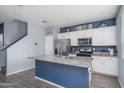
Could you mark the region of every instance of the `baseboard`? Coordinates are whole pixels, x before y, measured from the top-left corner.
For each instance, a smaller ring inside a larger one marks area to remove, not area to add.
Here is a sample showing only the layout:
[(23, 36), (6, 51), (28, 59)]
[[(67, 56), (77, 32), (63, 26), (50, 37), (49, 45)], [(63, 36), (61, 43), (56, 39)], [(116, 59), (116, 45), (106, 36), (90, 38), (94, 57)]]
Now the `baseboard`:
[(118, 76), (119, 85), (120, 83), (121, 88), (124, 88), (122, 84), (120, 79), (119, 78)]
[(64, 87), (57, 84), (44, 79), (40, 78), (36, 76), (34, 77), (37, 79), (43, 81), (50, 84), (55, 86), (59, 88), (64, 88)]
[(31, 69), (35, 68), (33, 67), (35, 66), (24, 69), (14, 72), (10, 73), (7, 73), (6, 76), (12, 75), (17, 73), (21, 72)]
[(118, 75), (111, 74), (105, 73), (94, 71), (93, 72), (93, 73), (105, 75), (107, 76), (118, 77)]

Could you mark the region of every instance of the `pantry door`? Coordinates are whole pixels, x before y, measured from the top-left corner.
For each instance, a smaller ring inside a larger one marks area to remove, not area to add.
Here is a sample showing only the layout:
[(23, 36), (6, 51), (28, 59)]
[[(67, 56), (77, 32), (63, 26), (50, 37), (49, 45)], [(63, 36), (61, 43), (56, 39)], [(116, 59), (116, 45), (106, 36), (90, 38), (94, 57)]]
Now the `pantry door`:
[(54, 40), (52, 35), (47, 35), (49, 36), (45, 36), (45, 55), (53, 55), (54, 53)]

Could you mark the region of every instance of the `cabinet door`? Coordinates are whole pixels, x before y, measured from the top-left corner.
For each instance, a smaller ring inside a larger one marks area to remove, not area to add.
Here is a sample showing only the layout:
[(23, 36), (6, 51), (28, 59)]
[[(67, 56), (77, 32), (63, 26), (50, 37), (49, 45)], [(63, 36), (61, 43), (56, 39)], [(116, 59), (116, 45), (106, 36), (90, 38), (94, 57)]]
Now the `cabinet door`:
[(107, 57), (100, 57), (97, 56), (93, 57), (94, 59), (92, 63), (93, 71), (96, 72), (110, 75), (114, 75), (117, 76), (118, 74), (118, 59), (117, 58)]
[(98, 61), (97, 57), (94, 56), (93, 59), (92, 64), (93, 72), (97, 72), (98, 70), (99, 64), (98, 66)]
[(96, 56), (93, 56), (94, 60), (93, 58), (92, 64), (93, 70), (95, 72), (102, 72), (102, 62), (100, 58)]
[(116, 41), (117, 38), (116, 37), (117, 33), (116, 35), (116, 27), (114, 26), (110, 27), (107, 27), (103, 29), (102, 33), (103, 37), (102, 35), (103, 39), (102, 38), (103, 45), (116, 45), (117, 44)]
[(111, 44), (113, 45), (117, 45), (117, 28), (118, 27), (114, 26), (110, 28), (111, 30), (111, 34), (113, 37), (111, 39)]
[(49, 36), (45, 36), (45, 55), (53, 55), (54, 53), (54, 43), (53, 45), (54, 41), (53, 36), (51, 35), (47, 35)]
[(78, 44), (78, 32), (71, 32), (71, 46), (77, 46)]
[(92, 39), (93, 35), (93, 30), (95, 29), (89, 29), (84, 31), (86, 32), (84, 33), (85, 37), (91, 37)]
[(108, 74), (117, 76), (118, 74), (118, 59), (116, 58), (107, 58), (103, 60), (103, 62), (105, 65), (104, 72)]
[(77, 31), (75, 34), (77, 38), (84, 38), (85, 36), (85, 30), (80, 30), (82, 31)]
[(64, 37), (64, 33), (59, 33), (58, 35), (58, 39), (63, 39)]
[(117, 36), (116, 32), (117, 34), (116, 26), (111, 26), (113, 27), (106, 27), (98, 28), (93, 30), (93, 45), (116, 45), (117, 43), (116, 39), (117, 40), (116, 34)]
[(61, 34), (59, 32), (58, 34), (58, 39), (62, 38), (61, 37)]
[(92, 38), (93, 42), (92, 40), (93, 44), (94, 45), (101, 45), (101, 38), (102, 40), (101, 33), (101, 29), (94, 29), (93, 32), (93, 40)]
[(64, 34), (64, 39), (71, 39), (71, 32), (67, 32), (65, 33)]
[(59, 33), (58, 35), (58, 39), (71, 39), (71, 32), (68, 32), (64, 33)]

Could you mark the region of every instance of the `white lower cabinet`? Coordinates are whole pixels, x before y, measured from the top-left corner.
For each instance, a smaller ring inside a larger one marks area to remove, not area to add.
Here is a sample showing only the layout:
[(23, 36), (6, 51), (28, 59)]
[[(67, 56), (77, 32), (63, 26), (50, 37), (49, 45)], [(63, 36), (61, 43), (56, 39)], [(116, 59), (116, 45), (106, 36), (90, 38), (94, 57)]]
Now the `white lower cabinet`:
[(118, 76), (118, 58), (114, 57), (104, 57), (96, 56), (92, 56), (93, 59), (94, 57), (93, 63), (92, 61), (93, 72), (101, 73), (104, 74), (109, 75)]

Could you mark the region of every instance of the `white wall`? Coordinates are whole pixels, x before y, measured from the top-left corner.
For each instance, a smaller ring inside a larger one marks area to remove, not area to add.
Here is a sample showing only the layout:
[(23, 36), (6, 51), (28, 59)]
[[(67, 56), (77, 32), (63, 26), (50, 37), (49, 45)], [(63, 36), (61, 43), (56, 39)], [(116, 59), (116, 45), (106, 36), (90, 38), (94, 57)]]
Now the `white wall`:
[(124, 87), (124, 52), (123, 54), (124, 50), (124, 6), (121, 6), (119, 13), (117, 16), (116, 20), (117, 26), (117, 33), (118, 31), (117, 36), (117, 41), (118, 45), (117, 43), (118, 47), (118, 56), (119, 60), (117, 61), (119, 61), (118, 66), (118, 77), (120, 81), (121, 86)]
[[(28, 35), (13, 45), (7, 49), (7, 75), (18, 72), (34, 67), (34, 60), (30, 59), (28, 59), (28, 57), (35, 56), (44, 55), (44, 28), (38, 27), (36, 27), (30, 24), (28, 24)], [(38, 45), (33, 44), (36, 42)]]
[(12, 20), (14, 21), (6, 22), (4, 24), (4, 46), (7, 46), (13, 43), (18, 40), (25, 35), (26, 35), (27, 31), (27, 23), (22, 21), (16, 20)]

